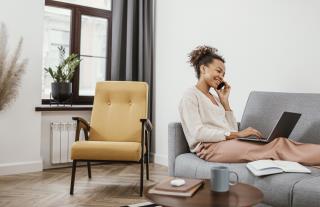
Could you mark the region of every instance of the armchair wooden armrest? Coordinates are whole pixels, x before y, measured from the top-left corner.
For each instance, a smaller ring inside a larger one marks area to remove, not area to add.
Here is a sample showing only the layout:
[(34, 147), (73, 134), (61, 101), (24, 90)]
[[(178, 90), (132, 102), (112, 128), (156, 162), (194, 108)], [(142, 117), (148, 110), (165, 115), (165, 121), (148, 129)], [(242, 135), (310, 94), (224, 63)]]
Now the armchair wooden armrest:
[(148, 119), (140, 119), (140, 121), (142, 124), (144, 128), (144, 129), (149, 130), (147, 131), (151, 132), (153, 127), (151, 121)]
[[(152, 124), (150, 120), (146, 118), (147, 119), (140, 119), (141, 124), (142, 122), (141, 137), (141, 149), (142, 147), (141, 154), (142, 158), (144, 154), (144, 144), (146, 147), (146, 151), (148, 155), (150, 151), (151, 136), (152, 128), (153, 128)], [(149, 155), (148, 156), (149, 158)]]
[(71, 118), (77, 122), (75, 138), (75, 141), (79, 141), (79, 138), (81, 129), (84, 130), (85, 138), (85, 140), (88, 140), (89, 138), (88, 134), (90, 130), (90, 126), (88, 122), (82, 118), (80, 117), (73, 117)]
[[(143, 165), (145, 162), (145, 158), (146, 160), (146, 168), (147, 180), (149, 180), (149, 166), (150, 152), (151, 134), (153, 126), (150, 120), (146, 118), (147, 119), (140, 119), (141, 125), (142, 125), (141, 132), (141, 161), (140, 159), (141, 165), (141, 177), (142, 179), (140, 181), (140, 192), (142, 192), (143, 186)], [(144, 149), (146, 145), (146, 157), (145, 155)], [(142, 193), (139, 194), (142, 195)]]

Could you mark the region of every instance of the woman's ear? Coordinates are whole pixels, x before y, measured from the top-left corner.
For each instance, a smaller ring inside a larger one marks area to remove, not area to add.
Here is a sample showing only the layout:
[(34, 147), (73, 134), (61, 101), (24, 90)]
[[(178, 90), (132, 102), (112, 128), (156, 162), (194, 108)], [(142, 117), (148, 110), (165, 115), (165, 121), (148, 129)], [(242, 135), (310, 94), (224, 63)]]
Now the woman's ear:
[(201, 65), (200, 68), (200, 74), (204, 74), (205, 72), (206, 65), (205, 67), (205, 65)]

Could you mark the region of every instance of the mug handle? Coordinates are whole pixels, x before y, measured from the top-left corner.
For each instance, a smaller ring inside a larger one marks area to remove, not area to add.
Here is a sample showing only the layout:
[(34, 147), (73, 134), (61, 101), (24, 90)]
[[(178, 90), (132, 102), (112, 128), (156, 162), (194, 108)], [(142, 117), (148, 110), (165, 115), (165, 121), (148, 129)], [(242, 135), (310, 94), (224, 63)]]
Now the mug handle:
[[(230, 182), (229, 180), (229, 185), (233, 185), (232, 186), (237, 184), (239, 181), (238, 174), (237, 173), (233, 171), (229, 171), (229, 175), (232, 174), (234, 174), (236, 177), (236, 182)], [(229, 179), (230, 179), (230, 178), (229, 177)]]

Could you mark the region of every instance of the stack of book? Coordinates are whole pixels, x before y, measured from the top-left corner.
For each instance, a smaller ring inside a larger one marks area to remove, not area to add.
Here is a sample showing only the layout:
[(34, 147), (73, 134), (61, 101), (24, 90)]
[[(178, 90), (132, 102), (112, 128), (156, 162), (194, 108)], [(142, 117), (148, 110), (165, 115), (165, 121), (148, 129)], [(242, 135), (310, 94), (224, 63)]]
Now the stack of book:
[(203, 182), (203, 180), (195, 179), (190, 179), (182, 178), (187, 182), (183, 185), (178, 187), (176, 186), (172, 186), (170, 182), (172, 182), (170, 181), (177, 178), (173, 177), (169, 177), (164, 180), (150, 189), (149, 188), (149, 193), (152, 194), (164, 195), (177, 196), (186, 197), (190, 197), (202, 186)]

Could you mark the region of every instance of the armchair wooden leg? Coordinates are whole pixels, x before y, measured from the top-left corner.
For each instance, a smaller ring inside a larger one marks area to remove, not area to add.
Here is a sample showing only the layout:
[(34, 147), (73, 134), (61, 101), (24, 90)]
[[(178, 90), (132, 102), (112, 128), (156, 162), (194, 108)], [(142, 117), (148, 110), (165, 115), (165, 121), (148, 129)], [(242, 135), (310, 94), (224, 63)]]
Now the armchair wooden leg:
[[(150, 150), (148, 138), (146, 140), (146, 177), (148, 181), (149, 179), (149, 152)], [(145, 134), (146, 138), (148, 135), (147, 131)]]
[(143, 188), (144, 174), (144, 169), (143, 168), (144, 164), (144, 160), (142, 155), (141, 159), (141, 163), (140, 176), (140, 196), (142, 197), (143, 192)]
[(73, 160), (72, 169), (71, 181), (70, 190), (70, 195), (73, 195), (74, 189), (75, 174), (76, 172), (76, 165), (77, 161), (75, 160)]
[(148, 181), (149, 179), (149, 156), (147, 156), (146, 169), (146, 177)]
[(87, 162), (88, 174), (89, 179), (91, 179), (91, 164), (88, 160)]

